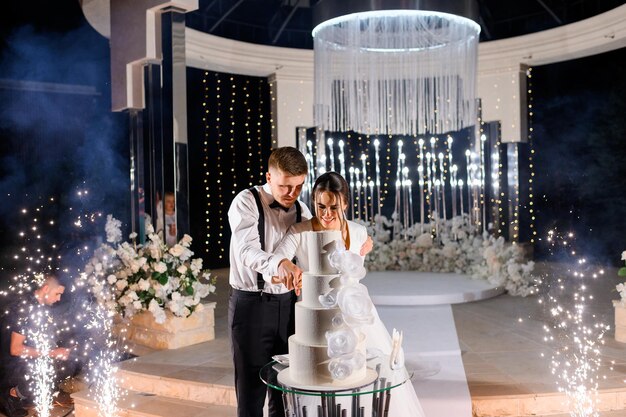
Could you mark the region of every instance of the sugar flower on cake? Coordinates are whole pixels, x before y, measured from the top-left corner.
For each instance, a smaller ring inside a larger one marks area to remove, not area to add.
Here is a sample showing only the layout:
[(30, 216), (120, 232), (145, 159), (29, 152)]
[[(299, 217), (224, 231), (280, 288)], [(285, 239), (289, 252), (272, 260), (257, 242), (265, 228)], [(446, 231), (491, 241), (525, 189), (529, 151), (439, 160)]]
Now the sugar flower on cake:
[[(88, 262), (81, 276), (83, 281), (88, 284), (90, 291), (98, 302), (121, 313), (126, 318), (142, 311), (150, 311), (157, 323), (164, 323), (168, 311), (175, 316), (185, 317), (200, 309), (202, 299), (215, 291), (215, 282), (208, 271), (202, 270), (202, 259), (192, 259), (193, 253), (190, 249), (192, 238), (188, 235), (183, 236), (179, 243), (169, 249), (153, 229), (151, 225), (146, 225), (148, 239), (143, 245), (134, 242), (121, 242), (120, 222), (109, 214), (106, 225), (107, 243), (96, 249), (93, 256)], [(131, 239), (137, 236), (134, 232)]]
[(363, 264), (363, 259), (358, 255), (343, 249), (337, 249), (328, 256), (332, 266), (340, 272), (340, 278), (342, 285), (338, 291), (333, 290), (319, 298), (321, 304), (327, 307), (339, 306), (340, 314), (333, 318), (333, 330), (326, 332), (326, 338), (328, 346), (327, 351), (330, 361), (328, 365), (329, 371), (334, 379), (341, 380), (350, 376), (355, 369), (361, 369), (365, 362), (365, 355), (357, 349), (359, 338), (363, 335), (358, 331), (359, 327), (374, 323), (373, 305), (365, 286), (359, 283), (366, 273)]
[(329, 370), (331, 375), (333, 379), (339, 380), (343, 380), (350, 376), (353, 372), (354, 368), (351, 360), (339, 358), (334, 358), (329, 363)]
[(332, 266), (341, 272), (342, 285), (349, 285), (351, 281), (357, 282), (366, 276), (366, 270), (363, 264), (363, 260), (359, 255), (344, 248), (336, 250), (329, 255), (329, 260)]
[(338, 294), (337, 303), (342, 313), (343, 318), (346, 323), (351, 326), (362, 326), (374, 323), (373, 304), (367, 290), (367, 288), (361, 283), (342, 287)]
[(329, 370), (331, 374), (332, 378), (339, 380), (345, 379), (351, 375), (355, 369), (361, 369), (365, 362), (365, 356), (357, 350), (354, 354), (350, 355), (343, 356), (331, 359), (329, 363)]
[(337, 295), (338, 291), (337, 289), (333, 289), (328, 292), (324, 294), (319, 295), (318, 300), (321, 305), (326, 308), (331, 308), (337, 305)]
[(326, 338), (328, 346), (328, 357), (333, 358), (338, 357), (343, 355), (352, 354), (356, 349), (358, 338), (355, 332), (347, 326), (326, 332)]

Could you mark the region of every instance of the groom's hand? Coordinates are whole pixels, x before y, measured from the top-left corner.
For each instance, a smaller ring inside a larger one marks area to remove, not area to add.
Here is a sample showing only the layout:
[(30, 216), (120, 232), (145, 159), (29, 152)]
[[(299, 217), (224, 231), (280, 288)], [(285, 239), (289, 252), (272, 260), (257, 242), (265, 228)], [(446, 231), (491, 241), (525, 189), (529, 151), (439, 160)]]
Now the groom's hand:
[(286, 286), (288, 290), (295, 289), (296, 295), (300, 295), (301, 284), (302, 270), (297, 266), (287, 259), (283, 259), (280, 263), (278, 267), (278, 276), (272, 279), (273, 283), (282, 283)]

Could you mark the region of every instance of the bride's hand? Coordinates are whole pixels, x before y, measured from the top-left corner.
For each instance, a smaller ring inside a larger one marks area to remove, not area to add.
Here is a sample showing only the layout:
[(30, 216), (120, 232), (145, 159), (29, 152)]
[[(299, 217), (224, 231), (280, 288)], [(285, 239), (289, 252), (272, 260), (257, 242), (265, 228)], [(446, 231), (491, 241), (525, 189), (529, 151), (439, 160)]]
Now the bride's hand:
[(371, 237), (369, 235), (366, 240), (362, 246), (360, 250), (360, 255), (363, 256), (367, 255), (373, 248), (373, 241)]

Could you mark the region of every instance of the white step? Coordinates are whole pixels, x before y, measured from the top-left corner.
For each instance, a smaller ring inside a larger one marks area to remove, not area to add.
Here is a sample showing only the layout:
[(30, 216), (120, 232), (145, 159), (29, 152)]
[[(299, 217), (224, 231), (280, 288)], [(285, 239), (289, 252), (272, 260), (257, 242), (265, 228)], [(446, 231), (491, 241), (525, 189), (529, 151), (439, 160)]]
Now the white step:
[[(234, 387), (230, 381), (230, 376), (220, 377), (219, 369), (214, 372), (210, 369), (204, 368), (199, 372), (188, 369), (173, 373), (177, 376), (167, 376), (134, 371), (122, 368), (118, 369), (118, 380), (121, 387), (128, 390), (153, 394), (160, 396), (176, 399), (216, 405), (236, 406), (236, 397)], [(225, 381), (220, 383), (220, 379)]]
[[(177, 416), (200, 417), (236, 417), (236, 407), (223, 405), (215, 405), (202, 402), (190, 401), (133, 391), (129, 391), (119, 402), (117, 406), (119, 410), (117, 417), (166, 417)], [(98, 412), (97, 405), (91, 396), (90, 391), (82, 391), (71, 395), (75, 402), (75, 409), (74, 413), (75, 417), (98, 417)]]

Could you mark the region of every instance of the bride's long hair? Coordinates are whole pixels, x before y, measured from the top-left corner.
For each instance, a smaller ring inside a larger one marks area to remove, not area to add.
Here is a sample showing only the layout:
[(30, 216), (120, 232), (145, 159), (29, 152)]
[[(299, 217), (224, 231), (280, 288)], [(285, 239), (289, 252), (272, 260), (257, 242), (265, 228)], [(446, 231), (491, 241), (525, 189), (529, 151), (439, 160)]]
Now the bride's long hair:
[[(327, 192), (333, 195), (336, 202), (342, 207), (344, 203), (346, 208), (350, 206), (350, 195), (348, 183), (338, 172), (330, 171), (319, 176), (315, 182), (312, 193), (312, 203), (314, 215), (318, 217), (317, 208), (317, 202), (318, 198), (322, 193)], [(347, 248), (349, 248), (349, 236), (346, 216), (343, 208), (339, 210), (340, 229)]]

